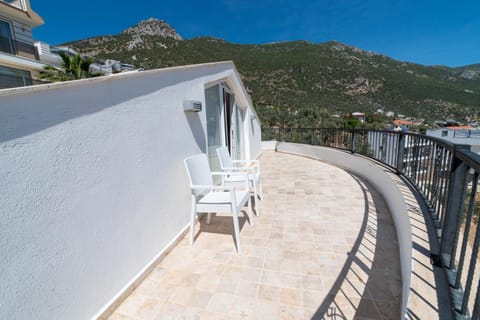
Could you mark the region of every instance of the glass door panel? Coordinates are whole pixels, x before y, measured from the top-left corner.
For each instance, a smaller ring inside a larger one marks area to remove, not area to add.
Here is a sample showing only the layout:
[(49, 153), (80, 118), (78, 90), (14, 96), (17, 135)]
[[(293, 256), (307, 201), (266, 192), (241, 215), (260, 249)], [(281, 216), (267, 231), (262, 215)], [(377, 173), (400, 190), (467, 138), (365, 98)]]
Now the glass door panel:
[(216, 171), (220, 169), (219, 161), (216, 153), (216, 149), (222, 145), (222, 137), (223, 133), (222, 120), (222, 112), (219, 85), (218, 85), (205, 89), (206, 116), (207, 128), (207, 151), (209, 159), (210, 166), (212, 171)]
[(244, 140), (243, 131), (244, 113), (242, 109), (237, 105), (235, 104), (233, 121), (234, 119), (234, 135), (232, 135), (233, 139), (232, 144), (234, 147), (232, 151), (232, 157), (237, 160), (244, 159)]
[(224, 116), (225, 140), (225, 144), (231, 155), (233, 146), (232, 142), (233, 118), (233, 109), (234, 97), (232, 93), (228, 89), (224, 87), (223, 90), (223, 99), (224, 105), (223, 112)]

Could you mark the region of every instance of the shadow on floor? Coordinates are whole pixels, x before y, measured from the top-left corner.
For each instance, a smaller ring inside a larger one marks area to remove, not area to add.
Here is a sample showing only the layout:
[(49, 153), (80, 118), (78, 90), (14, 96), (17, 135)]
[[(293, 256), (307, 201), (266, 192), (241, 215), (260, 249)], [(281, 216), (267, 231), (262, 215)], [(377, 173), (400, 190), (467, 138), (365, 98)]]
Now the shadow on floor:
[[(362, 224), (355, 242), (348, 255), (341, 271), (323, 302), (318, 308), (312, 319), (329, 319), (333, 320), (367, 318), (372, 319), (399, 319), (401, 306), (401, 279), (399, 253), (395, 228), (390, 214), (382, 197), (369, 185), (357, 177), (353, 176), (363, 191), (365, 202), (365, 209)], [(397, 259), (398, 263), (392, 263), (392, 259)]]
[[(416, 279), (424, 284), (423, 287), (430, 291), (430, 295), (435, 295), (436, 301), (432, 302), (425, 293), (411, 288), (411, 295), (417, 297), (422, 306), (422, 314), (418, 314), (418, 310), (407, 309), (406, 319), (422, 319), (426, 313), (435, 314), (441, 320), (451, 320), (453, 317), (449, 306), (451, 305), (448, 294), (449, 290), (445, 273), (441, 265), (429, 265), (424, 262), (430, 258), (430, 253), (438, 254), (440, 250), (439, 248), (436, 229), (425, 201), (416, 190), (405, 178), (397, 177), (402, 183), (397, 182), (410, 212), (410, 218), (412, 221), (412, 248), (417, 271), (412, 274), (412, 280)], [(426, 226), (426, 230), (422, 230), (414, 227), (415, 222)], [(415, 236), (416, 233), (420, 234), (424, 237)], [(425, 279), (425, 274), (429, 275), (429, 278)]]
[[(202, 214), (199, 220), (200, 228), (198, 232), (196, 233), (194, 238), (195, 240), (199, 237), (201, 233), (213, 233), (220, 234), (231, 235), (233, 241), (235, 244), (235, 239), (233, 223), (233, 219), (232, 215), (222, 216), (215, 214), (217, 213), (212, 213), (211, 221), (210, 224), (207, 224), (207, 214)], [(242, 211), (239, 216), (239, 226), (240, 232), (248, 221), (248, 216), (246, 212)]]

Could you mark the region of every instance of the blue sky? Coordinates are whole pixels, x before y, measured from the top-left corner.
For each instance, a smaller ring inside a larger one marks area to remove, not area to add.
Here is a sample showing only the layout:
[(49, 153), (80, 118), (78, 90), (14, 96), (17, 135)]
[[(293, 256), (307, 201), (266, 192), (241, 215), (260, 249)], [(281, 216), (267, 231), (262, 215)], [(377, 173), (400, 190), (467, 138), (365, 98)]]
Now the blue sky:
[(399, 60), (431, 65), (461, 66), (480, 62), (480, 0), (436, 0), (318, 0), (314, 1), (260, 0), (228, 0), (206, 1), (191, 0), (161, 1), (147, 0), (139, 1), (111, 0), (77, 3), (79, 10), (64, 1), (56, 0), (43, 1), (31, 0), (31, 7), (45, 19), (45, 25), (34, 29), (34, 38), (54, 44), (100, 35), (116, 34), (141, 20), (153, 17), (167, 21), (182, 36), (187, 39), (198, 36), (209, 35), (237, 43), (263, 43), (296, 40), (306, 40), (316, 43), (335, 40), (367, 50), (378, 52)]

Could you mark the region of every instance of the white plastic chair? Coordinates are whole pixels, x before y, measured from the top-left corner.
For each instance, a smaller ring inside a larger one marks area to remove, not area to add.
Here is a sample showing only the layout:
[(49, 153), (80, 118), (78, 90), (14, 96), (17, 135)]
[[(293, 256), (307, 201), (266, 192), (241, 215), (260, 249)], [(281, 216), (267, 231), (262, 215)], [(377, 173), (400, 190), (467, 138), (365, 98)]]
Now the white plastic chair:
[(207, 156), (203, 154), (193, 156), (189, 157), (184, 160), (190, 182), (190, 186), (192, 194), (191, 199), (190, 239), (190, 245), (194, 242), (194, 236), (195, 221), (199, 213), (208, 213), (207, 222), (209, 225), (212, 212), (221, 213), (232, 213), (235, 238), (238, 253), (241, 253), (239, 222), (238, 215), (243, 207), (248, 206), (248, 218), (250, 225), (252, 222), (250, 196), (247, 177), (245, 174), (244, 179), (244, 189), (233, 187), (235, 186), (214, 185), (212, 175), (219, 175), (224, 176), (225, 172), (211, 172)]
[(260, 213), (258, 206), (258, 199), (262, 199), (262, 190), (261, 179), (260, 164), (258, 160), (232, 160), (226, 147), (223, 146), (216, 149), (217, 154), (219, 158), (221, 169), (229, 174), (225, 175), (223, 181), (225, 185), (236, 185), (244, 180), (244, 173), (248, 174), (249, 186), (251, 185), (255, 201), (255, 212), (258, 217)]

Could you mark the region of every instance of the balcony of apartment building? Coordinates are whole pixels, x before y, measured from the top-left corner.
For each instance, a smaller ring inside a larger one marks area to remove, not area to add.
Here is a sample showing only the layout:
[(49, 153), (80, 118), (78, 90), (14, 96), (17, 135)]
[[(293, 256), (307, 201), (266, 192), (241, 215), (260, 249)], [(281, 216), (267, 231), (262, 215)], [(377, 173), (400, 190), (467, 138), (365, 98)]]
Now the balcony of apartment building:
[[(367, 180), (331, 164), (301, 153), (301, 149), (290, 150), (293, 145), (282, 143), (273, 148), (265, 149), (260, 159), (262, 173), (263, 195), (260, 214), (250, 226), (245, 217), (241, 219), (241, 233), (242, 255), (237, 254), (234, 246), (231, 216), (216, 214), (208, 225), (205, 218), (200, 220), (195, 231), (195, 244), (191, 246), (187, 235), (181, 239), (164, 258), (128, 296), (103, 316), (109, 319), (400, 319), (402, 307), (402, 273), (398, 238), (391, 214), (383, 195)], [(432, 306), (422, 304), (422, 315), (436, 315), (437, 301), (434, 289), (424, 293)], [(435, 285), (427, 271), (418, 270), (419, 276)], [(430, 271), (428, 259), (422, 259), (426, 269)], [(349, 162), (351, 155), (344, 154), (344, 160)], [(411, 196), (409, 189), (402, 185), (406, 193)]]
[(30, 85), (37, 83), (33, 78), (37, 73), (43, 70), (44, 64), (40, 62), (38, 53), (35, 49), (32, 36), (32, 29), (44, 23), (42, 18), (30, 8), (30, 4), (28, 0), (19, 0), (11, 1), (1, 0), (0, 5), (1, 10), (0, 21), (0, 88), (6, 88)]
[[(46, 82), (35, 80), (33, 76), (42, 70), (45, 65), (44, 63), (40, 62), (38, 53), (33, 44), (12, 39), (14, 37), (4, 36), (0, 36), (0, 88), (8, 88), (33, 85), (34, 84), (41, 84)], [(0, 29), (3, 22), (0, 20)]]
[(2, 14), (0, 17), (0, 52), (32, 60), (39, 60), (38, 54), (34, 47), (32, 37), (32, 28), (40, 25), (44, 23), (42, 18), (37, 14), (31, 10), (29, 0), (1, 0), (0, 5), (2, 8)]
[[(260, 124), (232, 63), (215, 63), (117, 75), (0, 92), (0, 155), (1, 231), (0, 316), (17, 318), (183, 319), (479, 319), (478, 256), (480, 237), (477, 188), (480, 159), (464, 146), (456, 146), (437, 139), (411, 133), (360, 130), (260, 128)], [(251, 225), (244, 214), (240, 214), (241, 255), (236, 250), (231, 215), (214, 214), (209, 225), (203, 217), (195, 225), (195, 244), (189, 245), (190, 190), (183, 160), (192, 154), (209, 153), (216, 140), (210, 125), (224, 123), (221, 115), (234, 109), (231, 119), (243, 140), (243, 159), (260, 159), (263, 193)], [(185, 110), (184, 101), (197, 101), (203, 107), (197, 112)], [(260, 132), (265, 141), (260, 149)]]
[(150, 272), (102, 316), (111, 319), (478, 319), (480, 271), (477, 265), (480, 236), (478, 222), (480, 203), (477, 190), (480, 158), (465, 146), (456, 146), (422, 135), (384, 131), (326, 129), (277, 129), (263, 128), (264, 150), (260, 158), (264, 188), (260, 217), (255, 217), (253, 226), (248, 225), (246, 215), (242, 222), (241, 237), (243, 252), (240, 256), (232, 246), (233, 230), (229, 216), (217, 215), (210, 224), (200, 219), (195, 232), (195, 245), (189, 245), (187, 236), (181, 239)]

